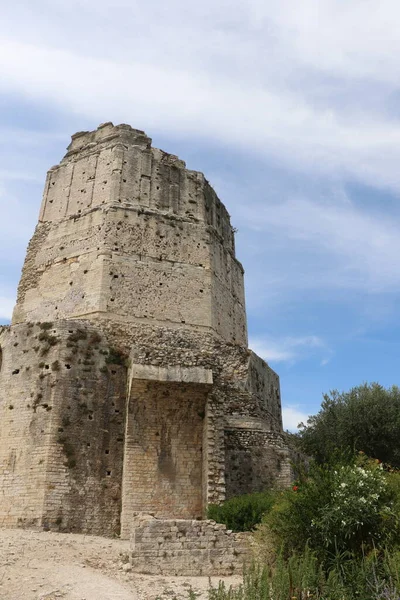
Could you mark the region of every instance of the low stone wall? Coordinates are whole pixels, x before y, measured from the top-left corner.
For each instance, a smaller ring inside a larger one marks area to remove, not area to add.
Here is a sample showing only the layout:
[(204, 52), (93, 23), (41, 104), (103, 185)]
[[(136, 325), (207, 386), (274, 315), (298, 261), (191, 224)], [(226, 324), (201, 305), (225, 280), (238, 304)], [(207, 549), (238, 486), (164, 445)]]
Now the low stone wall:
[(249, 557), (248, 534), (244, 533), (235, 533), (226, 529), (226, 525), (218, 524), (211, 520), (160, 520), (153, 518), (139, 522), (132, 532), (131, 560), (132, 570), (141, 573), (150, 574), (191, 576), (204, 575), (210, 576), (221, 575), (241, 574), (245, 560)]

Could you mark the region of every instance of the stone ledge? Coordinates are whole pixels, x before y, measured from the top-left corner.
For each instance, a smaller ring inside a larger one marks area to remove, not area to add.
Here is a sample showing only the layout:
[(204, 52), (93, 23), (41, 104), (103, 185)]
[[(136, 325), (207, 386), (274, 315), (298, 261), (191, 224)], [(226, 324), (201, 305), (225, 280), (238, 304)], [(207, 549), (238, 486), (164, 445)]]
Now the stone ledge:
[(205, 385), (211, 386), (213, 383), (213, 377), (212, 370), (199, 367), (190, 367), (186, 368), (178, 366), (162, 367), (138, 364), (133, 364), (130, 368), (130, 379), (148, 380), (153, 381), (168, 382), (189, 383)]

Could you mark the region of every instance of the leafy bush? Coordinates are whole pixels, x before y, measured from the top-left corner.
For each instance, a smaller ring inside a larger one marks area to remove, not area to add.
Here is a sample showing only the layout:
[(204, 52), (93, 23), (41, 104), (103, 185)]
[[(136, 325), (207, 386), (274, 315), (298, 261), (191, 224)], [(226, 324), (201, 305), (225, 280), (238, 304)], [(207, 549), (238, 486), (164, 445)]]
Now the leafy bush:
[(302, 425), (298, 439), (301, 449), (307, 454), (313, 456), (320, 464), (330, 462), (336, 449), (353, 452), (363, 451), (369, 456), (379, 459), (396, 467), (400, 467), (400, 448), (398, 432), (400, 431), (400, 389), (395, 386), (387, 389), (376, 383), (371, 383), (352, 388), (349, 392), (341, 393), (335, 391), (325, 394), (320, 412), (316, 415), (309, 418), (306, 425)]
[(382, 469), (382, 465), (368, 459), (362, 454), (356, 464), (330, 467), (313, 466), (308, 479), (283, 494), (270, 513), (264, 517), (264, 521), (275, 535), (277, 544), (282, 544), (287, 555), (293, 550), (300, 551), (308, 543), (312, 549), (318, 551), (321, 559), (326, 564), (337, 554), (348, 553), (353, 557), (385, 545), (393, 545), (399, 537), (399, 521), (396, 503), (400, 501), (396, 485), (400, 486), (397, 474), (388, 474)]
[(273, 492), (260, 492), (239, 496), (232, 498), (220, 505), (210, 504), (207, 511), (207, 517), (216, 521), (216, 522), (225, 524), (227, 528), (236, 531), (250, 531), (261, 521), (264, 515), (270, 511), (274, 503), (276, 494)]

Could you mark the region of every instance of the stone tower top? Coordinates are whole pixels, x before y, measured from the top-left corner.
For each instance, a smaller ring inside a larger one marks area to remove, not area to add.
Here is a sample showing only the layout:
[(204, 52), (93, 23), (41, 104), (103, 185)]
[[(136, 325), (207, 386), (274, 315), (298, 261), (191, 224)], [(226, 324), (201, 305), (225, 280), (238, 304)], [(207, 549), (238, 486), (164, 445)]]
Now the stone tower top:
[(71, 137), (71, 142), (68, 148), (68, 152), (65, 158), (68, 158), (77, 152), (90, 151), (99, 144), (107, 144), (114, 140), (118, 140), (128, 145), (136, 145), (142, 148), (150, 149), (152, 141), (145, 133), (144, 131), (132, 128), (130, 125), (122, 124), (114, 126), (112, 122), (107, 122), (98, 126), (97, 130), (90, 132), (84, 131), (75, 133)]
[(78, 318), (133, 322), (143, 322), (172, 327), (206, 328), (226, 341), (247, 344), (242, 267), (235, 257), (234, 236), (229, 214), (202, 173), (186, 169), (185, 163), (176, 156), (151, 147), (151, 139), (142, 131), (129, 126), (106, 123), (91, 132), (80, 132), (74, 135), (64, 158), (48, 172), (40, 213), (38, 226), (30, 244), (20, 284), (13, 322)]

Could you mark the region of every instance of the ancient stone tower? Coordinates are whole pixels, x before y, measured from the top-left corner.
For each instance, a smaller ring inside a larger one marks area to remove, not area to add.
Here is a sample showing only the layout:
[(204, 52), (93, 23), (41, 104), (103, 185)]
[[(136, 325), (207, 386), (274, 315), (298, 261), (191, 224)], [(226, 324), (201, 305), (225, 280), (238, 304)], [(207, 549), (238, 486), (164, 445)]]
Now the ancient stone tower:
[(63, 160), (48, 173), (38, 224), (27, 252), (11, 326), (0, 328), (0, 526), (32, 526), (82, 532), (129, 535), (134, 514), (141, 510), (163, 517), (201, 518), (208, 503), (290, 481), (289, 455), (283, 440), (278, 376), (247, 347), (242, 265), (235, 259), (234, 236), (227, 211), (201, 173), (190, 171), (177, 157), (151, 147), (151, 141), (143, 132), (124, 125), (106, 123), (95, 131), (75, 134)]

